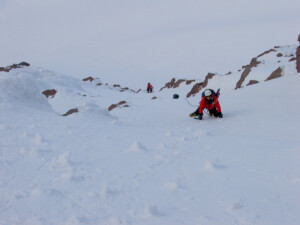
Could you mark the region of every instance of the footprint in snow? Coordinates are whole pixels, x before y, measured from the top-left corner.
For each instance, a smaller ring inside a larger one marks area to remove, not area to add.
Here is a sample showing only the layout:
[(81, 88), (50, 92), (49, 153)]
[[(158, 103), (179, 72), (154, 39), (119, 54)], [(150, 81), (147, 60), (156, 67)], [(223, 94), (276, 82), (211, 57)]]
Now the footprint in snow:
[(170, 129), (168, 132), (167, 131), (165, 135), (169, 137), (175, 136), (174, 135)]
[(238, 200), (238, 201), (234, 203), (234, 204), (229, 207), (228, 211), (234, 211), (241, 210), (244, 206), (244, 204), (242, 200)]
[(148, 152), (149, 150), (147, 147), (142, 144), (138, 142), (135, 142), (129, 147), (128, 152), (140, 153), (143, 152)]
[(180, 189), (184, 189), (184, 185), (183, 187), (182, 182), (178, 181), (169, 181), (171, 182), (167, 182), (163, 185), (163, 189), (167, 191), (171, 191)]
[(197, 130), (192, 134), (196, 137), (206, 135), (208, 134), (205, 130), (201, 129), (199, 129)]
[(162, 211), (157, 208), (157, 206), (153, 205), (149, 205), (151, 206), (147, 206), (144, 211), (145, 215), (145, 217), (161, 217), (166, 216), (166, 214), (162, 212)]
[(208, 171), (219, 170), (225, 169), (228, 167), (222, 164), (218, 161), (214, 162), (207, 160), (206, 160), (204, 164), (204, 170)]

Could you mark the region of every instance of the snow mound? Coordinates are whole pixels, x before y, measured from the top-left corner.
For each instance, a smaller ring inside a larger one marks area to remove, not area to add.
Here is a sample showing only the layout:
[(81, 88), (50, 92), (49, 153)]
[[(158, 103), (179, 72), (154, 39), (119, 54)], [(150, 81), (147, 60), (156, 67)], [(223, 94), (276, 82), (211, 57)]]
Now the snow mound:
[(133, 142), (135, 143), (131, 143), (133, 144), (129, 147), (128, 152), (136, 152), (134, 153), (148, 152), (149, 150), (148, 148), (139, 142)]
[(45, 85), (43, 81), (38, 80), (34, 77), (32, 73), (30, 73), (22, 69), (18, 69), (20, 70), (15, 70), (8, 73), (0, 73), (0, 101), (15, 106), (20, 105), (24, 106), (50, 110), (51, 108), (46, 98), (42, 93), (43, 88), (41, 87)]

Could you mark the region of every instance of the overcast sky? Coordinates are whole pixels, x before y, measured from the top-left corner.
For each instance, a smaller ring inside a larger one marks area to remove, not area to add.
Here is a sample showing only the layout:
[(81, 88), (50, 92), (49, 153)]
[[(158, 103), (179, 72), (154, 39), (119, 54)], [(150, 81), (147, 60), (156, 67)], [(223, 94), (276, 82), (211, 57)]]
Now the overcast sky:
[(276, 45), (296, 44), (297, 37), (300, 32), (300, 0), (266, 0), (262, 1), (248, 0), (151, 0), (145, 1), (137, 0), (8, 0), (0, 0), (0, 25), (1, 29), (0, 54), (0, 66), (4, 66), (22, 61), (27, 61), (33, 65), (42, 67), (78, 77), (89, 75), (113, 79), (121, 77), (128, 79), (138, 76), (142, 78), (149, 79), (161, 76), (195, 77), (210, 72), (226, 73), (230, 70), (249, 63), (251, 58)]

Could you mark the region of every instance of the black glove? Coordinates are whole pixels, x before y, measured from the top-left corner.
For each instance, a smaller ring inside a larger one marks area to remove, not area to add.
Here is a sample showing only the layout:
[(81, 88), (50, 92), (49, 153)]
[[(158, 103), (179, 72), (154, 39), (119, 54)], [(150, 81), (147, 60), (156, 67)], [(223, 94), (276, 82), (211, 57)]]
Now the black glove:
[(219, 118), (223, 118), (223, 116), (222, 112), (219, 112)]
[(203, 116), (203, 114), (199, 114), (198, 117), (199, 120), (202, 120)]

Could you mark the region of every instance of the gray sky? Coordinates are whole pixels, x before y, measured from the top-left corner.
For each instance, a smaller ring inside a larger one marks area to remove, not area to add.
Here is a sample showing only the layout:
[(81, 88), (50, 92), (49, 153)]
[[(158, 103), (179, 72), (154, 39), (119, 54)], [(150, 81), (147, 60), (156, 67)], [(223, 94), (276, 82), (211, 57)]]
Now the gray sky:
[(295, 44), (300, 30), (300, 0), (266, 0), (262, 1), (238, 0), (212, 0), (208, 1), (198, 0), (153, 0), (149, 1), (135, 0), (11, 0), (0, 0), (0, 25), (1, 29), (0, 56), (0, 66), (4, 66), (22, 61), (26, 61), (36, 66), (40, 66), (60, 72), (79, 77), (83, 77), (89, 75), (102, 77), (113, 80), (123, 78), (155, 79), (156, 75), (168, 78), (174, 76), (187, 78), (201, 76), (209, 72), (225, 73), (242, 65), (249, 63), (251, 58), (276, 45)]

